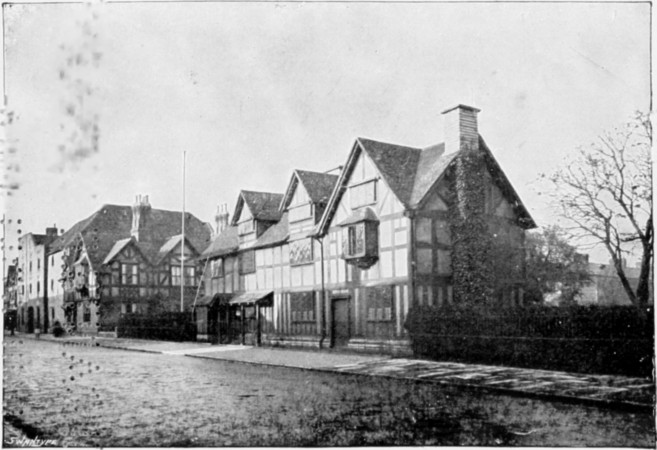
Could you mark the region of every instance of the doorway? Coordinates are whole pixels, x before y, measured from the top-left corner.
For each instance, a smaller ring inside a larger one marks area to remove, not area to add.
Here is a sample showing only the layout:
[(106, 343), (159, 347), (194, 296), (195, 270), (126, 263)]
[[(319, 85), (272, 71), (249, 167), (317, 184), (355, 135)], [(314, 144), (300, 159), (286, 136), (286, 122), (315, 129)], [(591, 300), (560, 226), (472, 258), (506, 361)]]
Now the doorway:
[(339, 347), (346, 346), (350, 338), (350, 297), (339, 297), (337, 298), (332, 298), (332, 322), (331, 327), (332, 347)]
[(32, 307), (28, 307), (27, 314), (28, 315), (27, 322), (27, 327), (26, 332), (29, 333), (34, 333), (34, 308)]

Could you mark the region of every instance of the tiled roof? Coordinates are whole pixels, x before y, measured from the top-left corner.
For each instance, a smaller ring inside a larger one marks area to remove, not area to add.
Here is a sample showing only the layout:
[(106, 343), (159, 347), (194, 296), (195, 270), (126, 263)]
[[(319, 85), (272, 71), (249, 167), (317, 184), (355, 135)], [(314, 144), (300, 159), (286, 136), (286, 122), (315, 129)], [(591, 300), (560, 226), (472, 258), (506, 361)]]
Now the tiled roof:
[[(338, 183), (344, 184), (350, 175), (350, 168), (355, 162), (354, 153), (360, 148), (370, 157), (385, 182), (406, 209), (412, 210), (418, 207), (431, 189), (442, 176), (450, 165), (461, 152), (456, 152), (444, 155), (444, 144), (440, 143), (423, 149), (385, 143), (364, 138), (358, 138)], [(503, 190), (512, 198), (523, 225), (528, 228), (536, 227), (533, 220), (519, 198), (482, 138), (479, 136), (479, 146), (486, 156), (490, 167), (494, 172)], [(344, 190), (343, 186), (334, 193), (326, 213), (316, 228), (316, 233), (323, 233), (330, 222), (331, 217)]]
[(254, 218), (258, 220), (271, 221), (278, 221), (280, 218), (279, 206), (283, 198), (283, 194), (265, 192), (245, 191), (241, 191), (241, 196), (244, 200)]
[(380, 222), (375, 212), (369, 207), (365, 208), (361, 208), (355, 211), (338, 225), (343, 226), (349, 225), (360, 222), (369, 221)]
[[(91, 264), (95, 267), (99, 267), (114, 248), (116, 243), (131, 237), (132, 217), (132, 208), (129, 206), (105, 204), (97, 211), (87, 218), (77, 223), (54, 242), (51, 252), (60, 250), (72, 244), (79, 235), (83, 239)], [(137, 245), (151, 262), (163, 244), (170, 238), (181, 233), (182, 212), (154, 209), (150, 208), (142, 213), (144, 237)], [(186, 237), (198, 252), (206, 247), (210, 241), (210, 227), (191, 214), (186, 212), (185, 232)]]
[(212, 258), (226, 255), (234, 253), (242, 249), (253, 249), (262, 248), (285, 242), (289, 235), (288, 214), (284, 213), (279, 220), (266, 230), (263, 233), (257, 240), (244, 246), (240, 246), (237, 226), (230, 226), (217, 236), (208, 248), (204, 251), (200, 257), (202, 259)]
[(257, 240), (253, 246), (253, 248), (261, 248), (284, 242), (286, 241), (289, 235), (288, 214), (284, 213), (279, 221), (264, 231), (262, 235)]
[(238, 228), (234, 225), (228, 227), (221, 232), (214, 240), (203, 252), (201, 256), (203, 258), (207, 258), (229, 254), (235, 252), (239, 246)]
[(306, 190), (310, 198), (313, 203), (326, 203), (328, 200), (339, 177), (336, 175), (324, 173), (301, 170), (294, 170)]
[(419, 160), (414, 182), (413, 191), (409, 203), (413, 206), (417, 206), (436, 182), (442, 175), (458, 154), (458, 151), (444, 156), (444, 145), (443, 143), (422, 149)]

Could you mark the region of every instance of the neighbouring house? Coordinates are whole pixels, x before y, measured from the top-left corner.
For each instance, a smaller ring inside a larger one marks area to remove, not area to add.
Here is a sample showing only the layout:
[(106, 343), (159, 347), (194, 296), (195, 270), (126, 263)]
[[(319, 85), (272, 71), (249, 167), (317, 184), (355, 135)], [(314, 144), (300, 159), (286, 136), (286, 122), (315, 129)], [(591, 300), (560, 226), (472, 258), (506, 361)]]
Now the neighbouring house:
[[(587, 305), (632, 305), (625, 290), (622, 285), (612, 260), (605, 264), (589, 262), (588, 268), (591, 279), (590, 283), (584, 286), (577, 301), (578, 304)], [(623, 260), (624, 273), (633, 289), (637, 288), (640, 272), (640, 268), (627, 266), (626, 260)], [(651, 290), (650, 303), (653, 303), (652, 288)]]
[[(477, 174), (460, 174), (484, 185), (482, 203), (488, 228), (497, 236), (503, 236), (518, 249), (524, 249), (524, 231), (536, 226), (477, 130), (477, 109), (460, 105), (445, 112), (445, 143), (422, 148), (409, 147), (360, 138), (356, 140), (339, 175), (295, 170), (284, 194), (241, 191), (231, 223), (219, 234), (200, 257), (211, 266), (205, 275), (206, 295), (199, 304), (199, 335), (212, 338), (213, 332), (220, 341), (257, 344), (335, 347), (403, 353), (410, 353), (410, 343), (404, 325), (407, 312), (412, 305), (440, 305), (453, 303), (452, 240), (450, 231), (451, 195), (456, 188), (454, 166), (466, 149), (484, 157), (485, 171)], [(506, 304), (522, 304), (523, 294), (518, 280), (499, 299)]]
[(4, 281), (3, 300), (4, 310), (5, 328), (10, 328), (13, 326), (15, 330), (17, 323), (17, 310), (18, 300), (17, 295), (18, 281), (18, 259), (15, 258), (10, 265), (7, 266), (7, 272)]
[(45, 333), (50, 328), (50, 316), (49, 295), (47, 282), (48, 276), (48, 268), (46, 262), (46, 256), (52, 244), (57, 238), (58, 232), (56, 227), (46, 228), (46, 234), (27, 233), (19, 238), (17, 298), (18, 330), (27, 333), (41, 332)]
[(120, 315), (127, 313), (189, 310), (197, 293), (200, 272), (196, 258), (210, 242), (211, 227), (189, 213), (185, 213), (185, 237), (182, 236), (182, 212), (151, 208), (148, 196), (138, 196), (133, 206), (104, 205), (89, 217), (75, 224), (55, 242), (50, 253), (51, 265), (57, 266), (59, 260), (62, 301), (68, 326), (73, 327), (79, 332), (93, 334), (102, 331), (114, 331)]

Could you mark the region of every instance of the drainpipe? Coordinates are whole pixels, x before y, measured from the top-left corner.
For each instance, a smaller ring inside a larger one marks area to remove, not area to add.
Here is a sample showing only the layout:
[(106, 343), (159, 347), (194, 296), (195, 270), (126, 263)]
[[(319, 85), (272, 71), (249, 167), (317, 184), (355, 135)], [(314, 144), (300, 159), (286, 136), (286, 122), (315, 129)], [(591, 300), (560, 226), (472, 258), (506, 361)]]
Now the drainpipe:
[(321, 334), (320, 337), (319, 348), (322, 349), (326, 338), (326, 303), (325, 280), (325, 262), (323, 240), (316, 236), (316, 239), (320, 245), (320, 253), (321, 275), (321, 299), (320, 304), (321, 308), (320, 323)]
[(416, 216), (413, 210), (406, 210), (403, 215), (410, 219), (409, 221), (409, 235), (408, 239), (409, 251), (408, 265), (409, 281), (409, 308), (415, 305), (416, 263), (416, 244), (415, 238)]

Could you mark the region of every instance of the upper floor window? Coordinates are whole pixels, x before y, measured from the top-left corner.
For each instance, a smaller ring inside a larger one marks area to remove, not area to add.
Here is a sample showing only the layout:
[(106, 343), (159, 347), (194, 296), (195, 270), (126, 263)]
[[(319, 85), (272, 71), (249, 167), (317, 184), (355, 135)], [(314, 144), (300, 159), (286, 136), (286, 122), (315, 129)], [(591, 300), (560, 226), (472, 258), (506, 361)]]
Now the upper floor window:
[(38, 258), (37, 261), (37, 270), (40, 270), (40, 258)]
[(182, 268), (178, 265), (175, 265), (171, 266), (171, 281), (172, 285), (176, 286), (180, 286), (181, 284), (182, 272)]
[(290, 265), (298, 265), (312, 263), (313, 261), (313, 244), (311, 238), (307, 238), (290, 242), (289, 248), (290, 258)]
[(225, 277), (224, 276), (224, 270), (223, 259), (216, 259), (218, 260), (213, 260), (211, 263), (212, 277), (219, 278)]
[(138, 264), (125, 263), (121, 265), (121, 283), (125, 285), (138, 285)]
[(364, 256), (365, 252), (365, 223), (361, 222), (348, 227), (345, 229), (344, 256), (350, 258)]
[(191, 266), (185, 266), (184, 269), (185, 285), (190, 286), (195, 285), (196, 283), (196, 272), (195, 267)]
[(376, 189), (376, 178), (365, 182), (350, 186), (349, 190), (350, 192), (350, 200), (351, 208), (354, 209), (364, 206), (373, 204), (377, 202)]
[(240, 254), (240, 274), (248, 274), (256, 272), (255, 255), (255, 250), (250, 250), (252, 251), (247, 251)]
[(253, 218), (245, 221), (238, 223), (238, 231), (239, 235), (244, 235), (249, 234), (254, 232), (255, 228), (254, 222)]
[(342, 228), (342, 243), (343, 247), (342, 256), (347, 262), (363, 269), (371, 267), (378, 259), (378, 249), (379, 245), (378, 230), (379, 222), (372, 210), (367, 208), (357, 212), (351, 217), (340, 224)]

